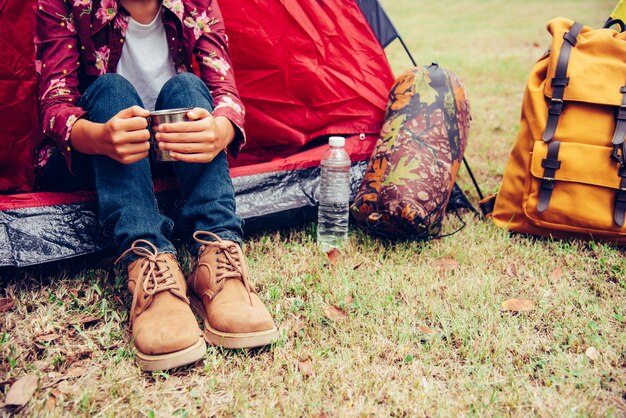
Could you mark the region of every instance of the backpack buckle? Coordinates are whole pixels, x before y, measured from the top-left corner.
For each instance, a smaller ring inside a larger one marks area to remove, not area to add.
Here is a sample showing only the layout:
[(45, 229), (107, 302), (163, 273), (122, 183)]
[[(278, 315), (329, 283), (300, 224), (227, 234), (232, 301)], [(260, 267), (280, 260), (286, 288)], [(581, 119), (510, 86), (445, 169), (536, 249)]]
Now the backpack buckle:
[(552, 98), (550, 102), (549, 110), (548, 111), (549, 115), (559, 116), (561, 114), (564, 103), (565, 102), (561, 99), (557, 98)]
[(626, 149), (626, 142), (621, 144), (617, 144), (613, 145), (613, 150), (610, 157), (612, 160), (620, 164), (620, 172), (619, 177), (626, 177), (626, 171), (622, 173), (626, 165), (625, 155)]
[(542, 183), (540, 188), (546, 190), (553, 190), (555, 187), (555, 179), (551, 177), (543, 177), (542, 179)]
[(626, 121), (626, 105), (621, 105), (619, 108), (616, 120)]

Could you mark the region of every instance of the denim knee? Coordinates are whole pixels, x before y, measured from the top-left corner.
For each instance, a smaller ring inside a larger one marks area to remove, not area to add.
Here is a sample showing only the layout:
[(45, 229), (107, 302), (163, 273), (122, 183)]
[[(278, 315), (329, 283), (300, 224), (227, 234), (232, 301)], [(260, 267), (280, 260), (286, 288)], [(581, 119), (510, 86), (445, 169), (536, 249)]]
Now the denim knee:
[(94, 82), (94, 84), (98, 83), (102, 83), (106, 86), (110, 88), (118, 88), (122, 89), (129, 88), (133, 88), (132, 84), (128, 80), (122, 76), (116, 73), (106, 73), (97, 78)]
[(206, 107), (210, 112), (213, 108), (213, 99), (207, 87), (201, 79), (193, 73), (180, 73), (169, 79), (162, 87), (156, 102), (156, 109), (171, 108), (172, 106), (177, 107)]
[(143, 107), (142, 101), (138, 93), (132, 84), (122, 76), (114, 73), (107, 73), (97, 78), (87, 89), (82, 96), (78, 104), (80, 106), (88, 112), (90, 121), (103, 123), (118, 112), (129, 107), (136, 105)]
[(115, 96), (121, 94), (128, 93), (138, 95), (133, 85), (125, 78), (119, 74), (111, 73), (107, 73), (97, 78), (86, 91), (84, 95), (106, 95)]
[(187, 72), (185, 73), (180, 73), (174, 76), (167, 81), (162, 87), (161, 92), (169, 93), (172, 90), (177, 91), (182, 88), (206, 88), (205, 84), (204, 84), (200, 78), (193, 73)]

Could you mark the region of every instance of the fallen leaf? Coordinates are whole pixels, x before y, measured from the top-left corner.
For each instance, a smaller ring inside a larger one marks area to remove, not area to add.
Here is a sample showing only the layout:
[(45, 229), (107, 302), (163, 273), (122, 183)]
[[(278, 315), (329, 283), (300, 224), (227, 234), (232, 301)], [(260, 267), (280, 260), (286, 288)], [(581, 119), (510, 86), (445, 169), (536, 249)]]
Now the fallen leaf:
[(457, 261), (455, 259), (451, 258), (437, 258), (434, 262), (434, 264), (438, 269), (441, 272), (451, 271), (457, 269), (459, 265)]
[(81, 316), (71, 321), (70, 320), (70, 324), (75, 325), (87, 325), (98, 321), (102, 319), (103, 318), (99, 316), (95, 316), (91, 315), (92, 316)]
[(80, 365), (82, 366), (78, 366), (74, 367), (74, 366), (68, 370), (65, 376), (68, 379), (75, 379), (80, 377), (84, 375), (89, 367), (84, 366)]
[(14, 308), (15, 304), (15, 300), (12, 298), (0, 298), (0, 313), (8, 311)]
[(562, 275), (563, 271), (561, 267), (557, 267), (551, 274), (550, 277), (550, 281), (556, 281), (560, 280)]
[(343, 320), (347, 318), (347, 313), (340, 309), (332, 305), (328, 305), (324, 310), (325, 315), (328, 319), (333, 320)]
[(92, 353), (92, 350), (82, 350), (77, 352), (71, 353), (66, 354), (65, 363), (65, 367), (67, 367), (84, 359), (91, 357)]
[(51, 395), (50, 395), (46, 401), (45, 405), (44, 406), (44, 411), (49, 412), (55, 407), (57, 403), (57, 399), (55, 396)]
[(360, 268), (365, 262), (365, 260), (362, 261), (354, 266), (353, 269), (354, 270), (356, 270)]
[(57, 388), (62, 394), (67, 395), (73, 395), (79, 392), (80, 391), (79, 386), (74, 384), (70, 384), (67, 380), (63, 380), (58, 384)]
[(332, 265), (336, 265), (339, 262), (341, 258), (341, 254), (339, 250), (336, 248), (334, 248), (329, 251), (326, 254), (329, 260)]
[(3, 393), (5, 392), (6, 388), (11, 386), (16, 380), (17, 379), (11, 379), (4, 381), (0, 381), (0, 392)]
[(534, 309), (535, 305), (533, 301), (526, 299), (510, 299), (505, 301), (501, 305), (503, 309), (517, 312), (530, 311)]
[(312, 376), (313, 374), (313, 367), (311, 358), (307, 358), (303, 360), (299, 360), (298, 364), (298, 368), (302, 374), (308, 377)]
[(105, 346), (101, 347), (105, 350), (111, 350), (116, 349), (123, 345), (123, 343), (122, 341), (118, 341), (114, 343), (113, 343), (108, 346), (104, 347)]
[(42, 371), (47, 371), (52, 369), (52, 366), (50, 362), (43, 360), (38, 360), (33, 362), (33, 365), (37, 370)]
[(19, 346), (24, 345), (25, 341), (20, 335), (16, 335), (14, 334), (12, 338), (12, 343)]
[(434, 334), (434, 331), (427, 327), (428, 326), (420, 325), (418, 328), (420, 332), (431, 335)]
[(599, 359), (600, 355), (600, 354), (596, 348), (594, 347), (589, 347), (585, 352), (586, 356), (591, 360), (593, 361), (597, 361)]
[[(55, 371), (51, 371), (53, 372), (48, 373), (47, 377), (46, 382), (52, 381), (53, 380), (58, 379), (62, 380), (63, 375), (60, 373)], [(48, 387), (48, 383), (46, 383), (46, 387), (45, 385), (44, 388)]]
[(51, 334), (42, 335), (37, 337), (32, 340), (36, 343), (39, 343), (50, 342), (60, 338), (60, 335), (55, 333), (51, 333)]
[(5, 400), (5, 404), (11, 406), (23, 406), (27, 404), (32, 397), (37, 388), (39, 380), (38, 375), (30, 374), (20, 378), (12, 385), (7, 394)]
[(507, 266), (506, 271), (507, 275), (511, 277), (516, 278), (518, 277), (518, 274), (516, 266), (514, 263), (512, 263)]
[(71, 288), (68, 292), (69, 294), (75, 298), (79, 297), (78, 296), (78, 290), (73, 288)]

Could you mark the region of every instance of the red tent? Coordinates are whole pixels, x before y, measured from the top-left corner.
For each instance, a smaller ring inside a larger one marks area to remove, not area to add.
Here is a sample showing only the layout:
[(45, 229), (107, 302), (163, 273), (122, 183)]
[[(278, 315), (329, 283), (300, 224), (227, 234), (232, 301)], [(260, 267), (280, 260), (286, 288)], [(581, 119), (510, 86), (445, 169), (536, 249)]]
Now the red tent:
[(257, 0), (244, 2), (223, 2), (221, 6), (231, 43), (231, 51), (239, 89), (248, 110), (246, 122), (251, 138), (248, 150), (282, 147), (291, 149), (303, 146), (313, 139), (329, 134), (378, 133), (384, 113), (388, 90), (394, 79), (384, 53), (356, 3), (352, 1), (334, 0), (319, 2), (273, 1)]
[(32, 162), (35, 143), (39, 141), (39, 129), (36, 92), (37, 88), (34, 64), (34, 45), (33, 38), (35, 21), (33, 12), (35, 1), (0, 0), (0, 124), (1, 128), (0, 135), (0, 191), (13, 191), (17, 192), (28, 191), (33, 185), (33, 169)]

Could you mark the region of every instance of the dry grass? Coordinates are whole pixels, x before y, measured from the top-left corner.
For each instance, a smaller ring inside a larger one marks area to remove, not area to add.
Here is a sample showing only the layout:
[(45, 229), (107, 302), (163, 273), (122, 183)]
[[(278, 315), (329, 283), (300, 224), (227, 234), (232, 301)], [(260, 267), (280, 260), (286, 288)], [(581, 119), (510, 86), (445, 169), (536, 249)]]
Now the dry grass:
[[(336, 265), (314, 247), (314, 226), (252, 237), (245, 246), (257, 288), (281, 326), (282, 338), (274, 347), (255, 351), (227, 351), (211, 347), (200, 365), (166, 373), (143, 374), (136, 366), (128, 344), (127, 321), (128, 302), (122, 275), (85, 267), (76, 262), (23, 271), (2, 272), (0, 297), (16, 298), (16, 307), (0, 317), (0, 391), (6, 391), (13, 380), (29, 372), (40, 376), (39, 389), (20, 415), (136, 416), (388, 416), (455, 415), (626, 416), (626, 260), (624, 252), (601, 244), (540, 240), (511, 235), (466, 214), (467, 228), (453, 237), (424, 244), (410, 243), (387, 246), (355, 230)], [(453, 7), (444, 2), (386, 0), (387, 7), (421, 63), (435, 60), (458, 73), (469, 89), (474, 107), (474, 126), (468, 155), (485, 189), (495, 192), (517, 127), (521, 94), (526, 75), (549, 41), (542, 28), (549, 17), (566, 14), (598, 27), (612, 6), (611, 1), (456, 1)], [(523, 313), (503, 311), (500, 304), (511, 297), (534, 300), (536, 309)], [(323, 312), (330, 304), (348, 313), (344, 320), (329, 320)], [(396, 68), (406, 68), (399, 53), (392, 53)], [(584, 354), (590, 346), (600, 353), (595, 361)], [(445, 227), (452, 230), (457, 222), (450, 218)], [(442, 263), (441, 258), (452, 259), (457, 263)], [(463, 188), (470, 189), (462, 173)]]

